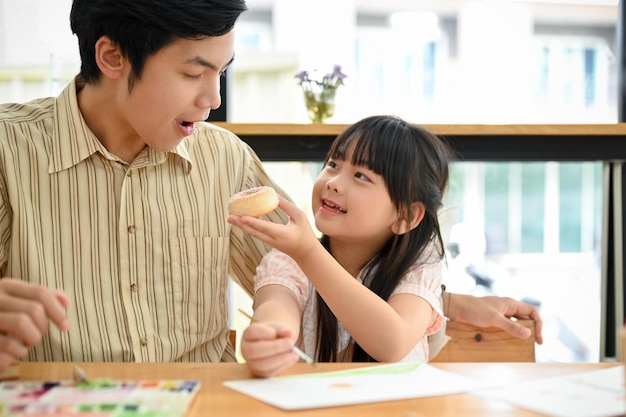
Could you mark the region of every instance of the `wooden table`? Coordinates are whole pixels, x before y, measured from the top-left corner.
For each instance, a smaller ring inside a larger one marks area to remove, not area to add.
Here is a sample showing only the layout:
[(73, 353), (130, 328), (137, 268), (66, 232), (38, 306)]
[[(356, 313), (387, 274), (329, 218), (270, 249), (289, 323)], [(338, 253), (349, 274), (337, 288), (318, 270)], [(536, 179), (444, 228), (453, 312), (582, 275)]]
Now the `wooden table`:
[[(190, 410), (188, 417), (285, 416), (318, 416), (365, 417), (369, 416), (384, 417), (467, 416), (538, 416), (539, 414), (512, 406), (507, 403), (469, 394), (458, 394), (444, 396), (303, 411), (284, 411), (239, 393), (223, 386), (222, 381), (248, 378), (249, 374), (245, 364), (229, 363), (214, 364), (194, 363), (78, 363), (91, 378), (106, 377), (117, 379), (196, 379), (201, 381), (201, 389)], [(492, 381), (522, 381), (536, 378), (557, 376), (621, 365), (621, 363), (571, 364), (529, 363), (437, 363), (432, 366), (478, 379)], [(72, 379), (73, 363), (21, 363), (19, 371), (21, 380), (53, 380)], [(319, 364), (315, 367), (302, 363), (290, 368), (289, 373), (298, 373), (328, 371), (361, 366), (365, 364)]]

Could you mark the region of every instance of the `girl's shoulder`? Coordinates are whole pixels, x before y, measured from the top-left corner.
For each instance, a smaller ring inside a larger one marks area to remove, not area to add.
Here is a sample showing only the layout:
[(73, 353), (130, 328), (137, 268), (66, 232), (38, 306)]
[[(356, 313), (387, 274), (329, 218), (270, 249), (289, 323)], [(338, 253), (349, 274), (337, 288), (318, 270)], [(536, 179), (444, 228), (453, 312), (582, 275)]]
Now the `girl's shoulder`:
[(412, 268), (422, 266), (422, 267), (430, 265), (440, 264), (443, 258), (442, 254), (435, 242), (431, 241), (424, 250), (418, 259), (417, 259)]
[(429, 282), (433, 284), (433, 288), (439, 285), (442, 278), (443, 268), (443, 261), (439, 252), (434, 244), (430, 244), (422, 254), (406, 272), (402, 278), (400, 283), (415, 283), (424, 284), (425, 282)]

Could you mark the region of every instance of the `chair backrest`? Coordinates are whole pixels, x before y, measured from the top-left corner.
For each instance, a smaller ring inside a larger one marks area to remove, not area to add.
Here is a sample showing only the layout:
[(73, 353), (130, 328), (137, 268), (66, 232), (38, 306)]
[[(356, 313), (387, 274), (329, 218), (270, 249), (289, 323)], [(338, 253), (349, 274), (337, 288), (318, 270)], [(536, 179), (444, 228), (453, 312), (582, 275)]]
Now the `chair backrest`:
[(431, 359), (431, 362), (535, 362), (535, 343), (534, 320), (518, 320), (518, 322), (531, 330), (531, 336), (525, 339), (517, 338), (498, 328), (481, 328), (449, 320), (446, 325), (446, 334), (451, 338), (435, 358)]
[(232, 346), (235, 351), (237, 350), (237, 330), (233, 329), (229, 330), (229, 340)]
[(449, 243), (451, 231), (455, 221), (458, 210), (458, 207), (454, 206), (446, 206), (438, 211), (438, 219), (440, 227), (440, 231), (443, 239), (444, 245), (447, 247)]

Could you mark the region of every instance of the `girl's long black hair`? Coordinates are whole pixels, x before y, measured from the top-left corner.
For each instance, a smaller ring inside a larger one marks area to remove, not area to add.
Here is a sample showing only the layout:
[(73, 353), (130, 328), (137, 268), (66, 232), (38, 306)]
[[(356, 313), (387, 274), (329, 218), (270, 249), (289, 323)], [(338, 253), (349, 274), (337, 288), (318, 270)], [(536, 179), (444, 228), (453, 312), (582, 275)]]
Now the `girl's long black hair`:
[[(326, 159), (345, 160), (348, 156), (352, 165), (363, 166), (382, 176), (400, 218), (411, 218), (411, 204), (420, 201), (425, 207), (425, 215), (419, 225), (405, 234), (393, 236), (373, 259), (369, 261), (362, 273), (364, 284), (386, 302), (402, 277), (420, 257), (432, 241), (441, 258), (445, 250), (438, 220), (437, 213), (442, 204), (442, 198), (448, 183), (448, 165), (452, 157), (451, 150), (443, 140), (421, 127), (409, 123), (395, 116), (372, 116), (361, 120), (347, 128), (333, 143)], [(338, 360), (338, 321), (320, 295), (316, 293), (317, 316), (316, 355), (319, 362), (333, 362)], [(355, 342), (352, 362), (368, 362), (376, 361)], [(325, 235), (321, 237), (322, 244), (329, 250), (329, 237)]]

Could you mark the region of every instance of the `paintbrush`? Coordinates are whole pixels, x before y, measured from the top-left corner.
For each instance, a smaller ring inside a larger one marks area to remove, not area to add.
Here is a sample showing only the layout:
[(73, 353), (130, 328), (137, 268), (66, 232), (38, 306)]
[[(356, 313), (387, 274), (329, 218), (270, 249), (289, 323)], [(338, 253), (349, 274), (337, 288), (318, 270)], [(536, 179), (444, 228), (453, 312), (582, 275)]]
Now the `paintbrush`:
[[(307, 363), (312, 365), (315, 366), (315, 362), (313, 358), (312, 358), (303, 351), (294, 345), (291, 350), (295, 353), (303, 360)], [(240, 308), (239, 307), (238, 311), (253, 322), (258, 322), (257, 320), (253, 318), (250, 314)]]
[(88, 383), (89, 381), (88, 377), (86, 373), (83, 369), (76, 365), (74, 366), (73, 375), (74, 381), (78, 383)]

